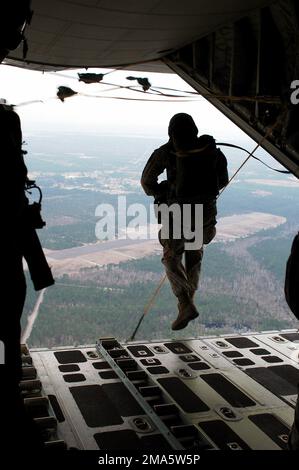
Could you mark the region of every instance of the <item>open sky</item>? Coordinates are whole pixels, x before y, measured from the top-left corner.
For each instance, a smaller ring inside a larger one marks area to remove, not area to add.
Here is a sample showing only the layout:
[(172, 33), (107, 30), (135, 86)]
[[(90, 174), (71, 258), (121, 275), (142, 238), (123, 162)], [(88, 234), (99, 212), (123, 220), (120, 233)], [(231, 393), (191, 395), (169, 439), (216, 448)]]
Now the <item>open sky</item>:
[[(205, 99), (197, 95), (189, 95), (187, 102), (180, 101), (176, 97), (175, 102), (161, 101), (157, 102), (143, 101), (150, 99), (160, 99), (154, 95), (142, 92), (136, 81), (127, 81), (126, 76), (147, 77), (153, 88), (164, 87), (185, 91), (195, 91), (178, 76), (172, 73), (151, 73), (134, 71), (98, 69), (89, 69), (88, 72), (99, 73), (108, 73), (101, 83), (87, 84), (78, 81), (78, 73), (83, 73), (87, 70), (68, 70), (61, 72), (44, 73), (0, 64), (0, 99), (6, 99), (8, 103), (16, 105), (15, 109), (21, 117), (23, 134), (26, 139), (33, 133), (43, 131), (68, 133), (94, 133), (100, 136), (114, 134), (118, 136), (126, 135), (149, 136), (168, 139), (167, 130), (170, 117), (179, 112), (185, 112), (192, 115), (197, 125), (200, 134), (210, 134), (219, 142), (228, 142), (243, 146), (251, 152), (257, 144)], [(61, 102), (56, 95), (59, 86), (67, 86), (79, 93)], [(279, 169), (280, 165), (268, 153), (259, 148), (256, 155)], [(107, 91), (116, 86), (127, 86), (137, 85), (139, 92), (123, 89)], [(141, 99), (141, 101), (112, 99), (116, 97)], [(246, 155), (242, 152), (237, 156), (245, 159)], [(164, 93), (175, 94), (172, 90)], [(106, 86), (103, 82), (111, 84)], [(171, 98), (161, 98), (166, 100)]]
[[(233, 124), (202, 97), (195, 96), (196, 101), (184, 102), (160, 102), (126, 101), (103, 98), (96, 98), (77, 95), (62, 102), (56, 98), (57, 87), (62, 85), (70, 87), (75, 91), (85, 94), (107, 96), (117, 96), (135, 98), (156, 98), (151, 95), (124, 90), (104, 92), (104, 90), (112, 87), (101, 84), (85, 84), (78, 81), (77, 73), (85, 70), (68, 71), (56, 73), (45, 73), (0, 65), (0, 98), (5, 98), (9, 103), (16, 104), (42, 99), (43, 103), (34, 103), (21, 106), (15, 108), (22, 120), (22, 127), (25, 132), (31, 132), (42, 130), (71, 132), (76, 131), (124, 134), (134, 134), (160, 136), (167, 135), (168, 122), (172, 115), (178, 112), (186, 112), (192, 115), (201, 133), (213, 134), (217, 139), (236, 140), (244, 139), (245, 135)], [(106, 76), (103, 81), (119, 85), (136, 85), (138, 83), (126, 80), (127, 75), (146, 77), (150, 80), (152, 87), (168, 87), (183, 90), (192, 90), (182, 79), (174, 74), (162, 74), (142, 72), (122, 71), (115, 71)], [(104, 73), (108, 70), (98, 70), (94, 69), (87, 72)]]

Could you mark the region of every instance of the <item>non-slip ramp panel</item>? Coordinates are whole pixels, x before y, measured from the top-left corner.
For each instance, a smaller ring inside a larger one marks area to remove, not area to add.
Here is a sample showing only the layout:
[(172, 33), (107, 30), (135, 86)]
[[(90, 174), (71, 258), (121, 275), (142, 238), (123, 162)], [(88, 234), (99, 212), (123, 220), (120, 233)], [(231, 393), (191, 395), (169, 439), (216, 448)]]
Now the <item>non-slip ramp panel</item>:
[(232, 383), (220, 374), (216, 373), (214, 374), (207, 374), (201, 375), (201, 379), (203, 380), (221, 396), (229, 403), (236, 408), (240, 408), (254, 406), (257, 404), (252, 400), (244, 393)]
[(120, 359), (115, 359), (115, 361), (118, 367), (124, 372), (132, 370), (138, 370), (138, 364), (134, 359), (128, 358), (118, 358)]
[(269, 369), (277, 375), (292, 385), (294, 390), (294, 394), (298, 393), (297, 392), (297, 388), (299, 381), (299, 369), (296, 368), (290, 365), (283, 365), (279, 366), (270, 366)]
[(183, 355), (178, 357), (184, 362), (197, 362), (201, 360), (199, 357), (191, 354), (187, 355)]
[(261, 385), (277, 396), (283, 396), (294, 395), (296, 392), (296, 387), (270, 370), (274, 367), (265, 367), (249, 368), (245, 370), (245, 373)]
[(150, 350), (147, 346), (143, 345), (138, 345), (134, 346), (128, 346), (127, 348), (131, 353), (133, 356), (138, 358), (143, 357), (153, 357), (154, 355), (154, 353), (150, 351)]
[(249, 348), (258, 347), (259, 345), (253, 342), (253, 341), (246, 337), (234, 337), (230, 338), (226, 338), (224, 339), (235, 347), (241, 349), (245, 348)]
[(157, 374), (165, 374), (169, 373), (169, 371), (166, 367), (160, 366), (155, 366), (153, 367), (148, 367), (147, 370), (149, 373), (154, 375)]
[(255, 363), (249, 359), (247, 358), (242, 358), (238, 359), (234, 359), (233, 361), (236, 365), (244, 367), (247, 366), (255, 365)]
[(109, 363), (105, 361), (97, 361), (99, 362), (94, 362), (92, 363), (93, 367), (97, 370), (107, 369), (111, 369), (111, 367)]
[(126, 417), (137, 415), (144, 414), (144, 411), (123, 383), (111, 383), (102, 385), (102, 389), (106, 395), (111, 401), (121, 416)]
[(58, 366), (60, 372), (64, 373), (69, 372), (76, 372), (80, 370), (80, 367), (76, 364), (65, 364), (67, 365), (62, 365)]
[(151, 347), (155, 352), (157, 354), (163, 354), (169, 352), (163, 347), (165, 346), (157, 345), (152, 345)]
[(223, 341), (221, 340), (217, 340), (216, 342), (215, 340), (215, 345), (219, 348), (225, 348), (229, 347), (229, 345)]
[(206, 370), (211, 369), (209, 365), (203, 362), (191, 362), (193, 363), (188, 363), (188, 365), (191, 369), (196, 370)]
[(268, 413), (264, 413), (262, 414), (252, 415), (248, 417), (253, 423), (267, 435), (282, 449), (287, 450), (287, 439), (290, 429), (286, 426), (272, 414)]
[(158, 359), (154, 358), (149, 358), (151, 359), (143, 359), (140, 361), (142, 365), (147, 366), (161, 365), (161, 363)]
[(87, 362), (87, 360), (83, 353), (79, 350), (68, 350), (64, 351), (58, 351), (54, 352), (54, 355), (59, 363), (61, 364), (65, 364), (78, 363)]
[(125, 349), (121, 348), (119, 348), (115, 349), (109, 350), (109, 356), (115, 359), (119, 358), (120, 359), (129, 358), (129, 354), (128, 353)]
[(99, 376), (103, 379), (105, 380), (110, 379), (118, 379), (118, 377), (116, 373), (112, 370), (106, 370), (108, 371), (99, 372)]
[(268, 355), (270, 356), (261, 357), (261, 359), (268, 363), (280, 363), (284, 361), (280, 358), (276, 356)]
[(288, 333), (284, 334), (280, 334), (280, 336), (287, 340), (292, 342), (297, 341), (299, 341), (299, 333)]
[(202, 422), (198, 423), (200, 427), (206, 434), (215, 444), (220, 450), (250, 450), (250, 447), (230, 428), (227, 424), (220, 420), (215, 420), (211, 421)]
[(256, 355), (258, 356), (262, 356), (271, 354), (268, 350), (261, 348), (252, 348), (254, 349), (250, 349), (250, 353), (251, 352)]
[(244, 357), (243, 354), (242, 354), (238, 351), (223, 351), (222, 354), (227, 357), (230, 358), (239, 358)]
[(120, 430), (118, 431), (114, 431), (108, 432), (98, 433), (94, 435), (94, 439), (95, 439), (99, 448), (105, 450), (134, 450), (132, 449), (139, 450), (140, 448), (140, 441), (135, 431), (129, 430)]
[(167, 391), (167, 392), (178, 405), (187, 413), (192, 413), (208, 411), (209, 407), (188, 387), (185, 384), (185, 383), (178, 378), (172, 377), (167, 378), (161, 378), (156, 381)]
[(175, 354), (185, 354), (192, 353), (191, 349), (190, 349), (185, 345), (182, 343), (177, 342), (173, 342), (171, 343), (164, 343), (164, 347), (165, 345), (169, 350)]
[(88, 427), (95, 427), (108, 426), (122, 424), (123, 420), (118, 410), (117, 409), (108, 397), (100, 385), (84, 385), (86, 386), (70, 387), (69, 389)]
[(85, 375), (77, 373), (79, 374), (67, 374), (63, 375), (63, 377), (64, 381), (68, 383), (81, 382), (86, 381)]

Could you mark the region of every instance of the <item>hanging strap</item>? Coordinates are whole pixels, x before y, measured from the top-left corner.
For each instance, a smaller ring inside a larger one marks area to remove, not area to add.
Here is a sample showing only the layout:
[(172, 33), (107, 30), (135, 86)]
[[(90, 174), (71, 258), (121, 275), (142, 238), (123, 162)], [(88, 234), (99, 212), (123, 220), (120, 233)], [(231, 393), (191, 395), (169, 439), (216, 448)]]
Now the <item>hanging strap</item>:
[(280, 170), (272, 167), (263, 161), (259, 158), (250, 153), (248, 150), (240, 146), (234, 144), (226, 143), (216, 143), (217, 146), (224, 146), (241, 150), (252, 156), (252, 158), (253, 158), (261, 163), (270, 169), (276, 172), (284, 174), (291, 174), (291, 172), (287, 170)]

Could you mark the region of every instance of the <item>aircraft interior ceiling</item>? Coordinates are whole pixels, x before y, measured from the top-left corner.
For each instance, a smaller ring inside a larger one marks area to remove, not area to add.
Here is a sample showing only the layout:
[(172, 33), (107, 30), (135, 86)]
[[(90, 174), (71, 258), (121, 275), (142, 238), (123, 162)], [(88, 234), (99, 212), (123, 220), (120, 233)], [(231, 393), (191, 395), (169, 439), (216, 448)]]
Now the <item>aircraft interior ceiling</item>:
[(241, 2), (237, 0), (187, 0), (183, 2), (176, 0), (121, 1), (116, 0), (31, 0), (32, 18), (25, 30), (28, 49), (24, 56), (24, 48), (18, 47), (8, 53), (4, 63), (21, 67), (43, 71), (73, 68), (129, 68), (137, 70), (163, 72), (171, 70), (179, 75), (256, 141), (294, 175), (299, 176), (299, 84), (299, 26), (299, 3), (295, 0), (278, 0), (274, 1), (248, 0)]
[[(118, 66), (149, 61), (164, 57), (165, 53), (179, 48), (217, 29), (221, 26), (245, 15), (251, 10), (269, 3), (269, 1), (255, 0), (246, 0), (241, 3), (237, 0), (188, 0), (184, 2), (177, 0), (149, 0), (145, 1), (133, 0), (124, 1), (117, 0), (32, 0), (31, 7), (33, 14), (30, 26), (26, 32), (29, 49), (24, 63), (21, 48), (10, 52), (8, 62), (21, 61), (23, 67), (53, 70), (69, 68), (100, 67)], [(156, 71), (165, 70), (164, 65), (156, 65)]]

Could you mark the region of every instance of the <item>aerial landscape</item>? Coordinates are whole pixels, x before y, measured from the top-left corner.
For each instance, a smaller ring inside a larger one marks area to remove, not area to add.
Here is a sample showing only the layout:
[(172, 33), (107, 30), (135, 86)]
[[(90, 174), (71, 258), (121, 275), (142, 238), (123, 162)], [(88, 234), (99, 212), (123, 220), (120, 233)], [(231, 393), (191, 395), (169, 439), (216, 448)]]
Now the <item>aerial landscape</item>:
[[(140, 185), (141, 172), (152, 151), (166, 141), (161, 137), (88, 133), (60, 133), (55, 131), (24, 134), (27, 153), (26, 162), (31, 176), (43, 189), (43, 216), (48, 226), (38, 232), (56, 280), (56, 285), (42, 292), (34, 292), (28, 277), (27, 297), (23, 321), (23, 338), (32, 347), (45, 347), (86, 344), (92, 344), (100, 336), (116, 336), (122, 341), (130, 337), (146, 304), (163, 275), (163, 267), (161, 263), (161, 248), (154, 235), (149, 239), (127, 239), (122, 236), (122, 225), (115, 240), (105, 241), (97, 239), (95, 228), (98, 220), (96, 209), (99, 204), (109, 204), (116, 208), (119, 195), (126, 197), (127, 204), (143, 204), (148, 209), (152, 200), (144, 194)], [(218, 200), (218, 221), (216, 238), (205, 250), (200, 286), (196, 299), (200, 317), (181, 332), (171, 333), (170, 325), (176, 315), (176, 302), (167, 283), (163, 286), (154, 306), (144, 320), (136, 339), (156, 339), (267, 330), (295, 327), (296, 323), (284, 300), (283, 286), (285, 267), (292, 240), (298, 230), (299, 192), (298, 180), (291, 176), (273, 172), (256, 161), (249, 161)], [(241, 151), (222, 149), (227, 157), (231, 176), (246, 156)], [(273, 166), (280, 166), (260, 149), (258, 155)], [(250, 142), (234, 142), (251, 150), (254, 146)], [(128, 222), (131, 218), (125, 214), (124, 221)]]

